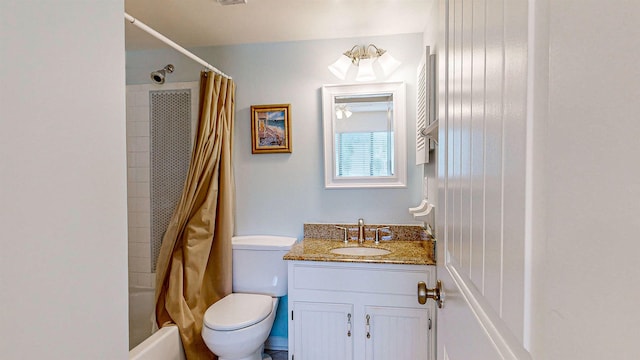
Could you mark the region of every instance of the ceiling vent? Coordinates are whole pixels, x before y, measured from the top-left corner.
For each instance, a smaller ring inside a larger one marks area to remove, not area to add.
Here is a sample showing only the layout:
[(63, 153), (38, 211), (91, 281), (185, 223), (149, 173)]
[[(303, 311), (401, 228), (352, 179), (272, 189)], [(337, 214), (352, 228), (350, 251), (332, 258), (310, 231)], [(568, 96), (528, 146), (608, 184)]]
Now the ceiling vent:
[(247, 2), (247, 0), (217, 0), (218, 3), (224, 6), (229, 5), (246, 4)]

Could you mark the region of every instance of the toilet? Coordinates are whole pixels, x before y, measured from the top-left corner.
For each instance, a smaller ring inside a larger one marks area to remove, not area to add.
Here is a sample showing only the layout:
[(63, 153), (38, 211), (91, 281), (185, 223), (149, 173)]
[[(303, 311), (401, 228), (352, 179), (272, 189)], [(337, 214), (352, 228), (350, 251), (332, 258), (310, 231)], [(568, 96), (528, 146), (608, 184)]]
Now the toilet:
[(263, 355), (264, 344), (272, 328), (279, 299), (287, 293), (287, 265), (283, 258), (295, 242), (297, 238), (263, 235), (237, 236), (232, 238), (233, 258), (233, 292), (209, 307), (204, 314), (202, 336), (207, 347), (222, 360), (253, 360), (272, 359), (267, 355)]

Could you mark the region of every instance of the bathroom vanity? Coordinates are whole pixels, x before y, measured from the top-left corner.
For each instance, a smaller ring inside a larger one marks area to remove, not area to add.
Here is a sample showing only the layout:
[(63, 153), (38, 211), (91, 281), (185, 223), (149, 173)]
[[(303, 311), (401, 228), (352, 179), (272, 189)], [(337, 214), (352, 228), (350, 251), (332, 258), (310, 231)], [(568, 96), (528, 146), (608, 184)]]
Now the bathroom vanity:
[[(289, 360), (350, 359), (405, 359), (426, 360), (434, 358), (435, 303), (430, 301), (422, 305), (418, 302), (417, 285), (420, 280), (432, 285), (435, 280), (435, 264), (433, 256), (433, 242), (424, 240), (404, 241), (395, 240), (382, 242), (377, 246), (370, 240), (361, 245), (356, 242), (345, 243), (340, 240), (304, 239), (301, 243), (297, 243), (283, 259), (288, 260)], [(388, 250), (389, 254), (364, 256), (335, 254), (331, 249), (353, 247), (377, 248)]]

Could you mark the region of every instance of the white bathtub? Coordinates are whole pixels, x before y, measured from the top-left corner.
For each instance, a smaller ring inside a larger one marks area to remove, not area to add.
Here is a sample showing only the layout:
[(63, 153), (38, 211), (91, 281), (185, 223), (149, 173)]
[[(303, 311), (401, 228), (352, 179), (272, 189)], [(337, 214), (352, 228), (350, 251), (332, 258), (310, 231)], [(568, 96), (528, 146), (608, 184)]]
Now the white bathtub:
[(165, 326), (134, 348), (129, 353), (129, 360), (186, 360), (186, 356), (184, 355), (184, 351), (177, 326)]
[(167, 326), (157, 331), (153, 332), (154, 328), (152, 317), (154, 302), (154, 289), (148, 288), (129, 288), (129, 341), (130, 347), (129, 360), (186, 360), (177, 326)]

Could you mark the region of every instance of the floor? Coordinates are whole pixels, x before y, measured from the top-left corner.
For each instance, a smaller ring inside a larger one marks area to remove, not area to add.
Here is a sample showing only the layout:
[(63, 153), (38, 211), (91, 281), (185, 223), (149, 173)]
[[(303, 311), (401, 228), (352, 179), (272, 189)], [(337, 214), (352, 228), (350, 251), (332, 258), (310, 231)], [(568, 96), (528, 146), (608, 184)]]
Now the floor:
[(288, 351), (284, 350), (270, 350), (268, 349), (264, 351), (271, 356), (273, 360), (287, 360), (288, 358)]

